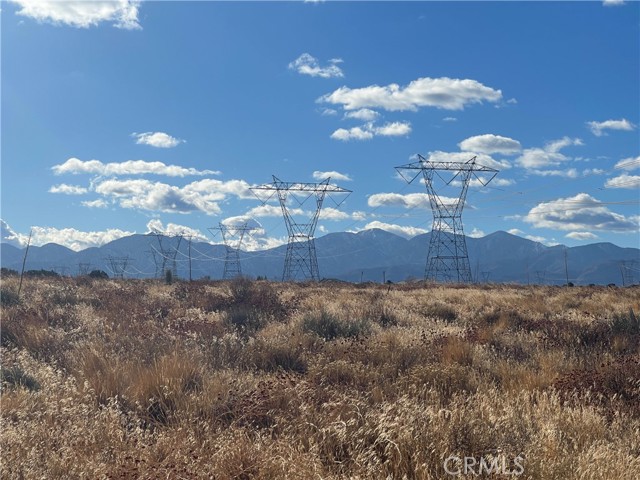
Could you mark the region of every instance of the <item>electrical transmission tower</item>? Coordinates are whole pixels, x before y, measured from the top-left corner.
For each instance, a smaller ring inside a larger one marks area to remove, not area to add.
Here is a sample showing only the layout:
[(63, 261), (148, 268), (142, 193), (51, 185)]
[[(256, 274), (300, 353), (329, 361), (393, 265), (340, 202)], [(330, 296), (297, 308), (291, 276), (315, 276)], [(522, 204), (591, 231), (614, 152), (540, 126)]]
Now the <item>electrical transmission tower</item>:
[[(320, 213), (325, 197), (335, 194), (350, 194), (352, 191), (330, 184), (330, 177), (319, 183), (304, 183), (284, 182), (273, 175), (273, 182), (251, 188), (254, 193), (265, 204), (275, 195), (277, 195), (286, 225), (288, 234), (288, 241), (282, 279), (284, 281), (291, 281), (301, 279), (319, 280), (319, 272), (316, 253), (314, 235)], [(301, 208), (309, 198), (315, 198), (315, 209), (308, 218), (296, 220), (293, 214), (300, 214), (290, 207), (289, 200), (295, 200)], [(266, 199), (260, 198), (260, 192), (270, 193)], [(337, 207), (345, 201), (345, 196), (340, 203), (334, 201)]]
[(634, 272), (638, 270), (637, 263), (634, 259), (629, 261), (620, 261), (620, 269), (622, 277), (622, 286), (630, 286), (635, 284), (634, 277), (635, 277)]
[(241, 277), (242, 273), (240, 259), (240, 251), (245, 235), (249, 232), (259, 229), (259, 226), (249, 226), (247, 222), (239, 224), (229, 224), (219, 223), (219, 227), (211, 227), (208, 229), (214, 237), (220, 232), (226, 251), (223, 275), (224, 280)]
[(53, 269), (55, 272), (59, 274), (59, 276), (65, 277), (69, 276), (69, 272), (70, 270), (68, 266), (54, 266)]
[(129, 256), (125, 256), (119, 257), (110, 255), (105, 259), (109, 262), (114, 279), (115, 278), (123, 279), (128, 265), (130, 260)]
[[(177, 278), (178, 274), (177, 263), (176, 259), (184, 233), (169, 234), (155, 229), (147, 234), (156, 236), (158, 246), (151, 245), (151, 251), (155, 267), (155, 274), (156, 278), (164, 278), (168, 269), (170, 270), (173, 278)], [(171, 245), (173, 239), (174, 246)]]
[(78, 265), (78, 275), (81, 276), (87, 276), (90, 272), (90, 270), (91, 264), (86, 262), (79, 262)]
[[(497, 175), (498, 170), (478, 164), (475, 156), (466, 162), (449, 162), (431, 161), (418, 154), (418, 161), (395, 168), (409, 184), (422, 174), (429, 197), (433, 218), (433, 223), (426, 265), (425, 278), (430, 281), (471, 283), (472, 279), (465, 237), (463, 232), (462, 213), (470, 181), (475, 178), (484, 187)], [(456, 185), (458, 181), (461, 187), (457, 198), (441, 197), (436, 189)], [(483, 172), (487, 177), (480, 176)]]

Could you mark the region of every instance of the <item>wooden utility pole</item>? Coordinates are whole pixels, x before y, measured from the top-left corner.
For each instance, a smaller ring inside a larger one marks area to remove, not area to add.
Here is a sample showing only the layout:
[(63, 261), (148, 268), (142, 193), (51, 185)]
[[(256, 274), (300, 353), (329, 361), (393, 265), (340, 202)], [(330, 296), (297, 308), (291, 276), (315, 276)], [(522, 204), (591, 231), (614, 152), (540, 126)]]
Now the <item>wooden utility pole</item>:
[(565, 246), (564, 251), (564, 259), (565, 267), (566, 281), (566, 285), (569, 286), (568, 264), (567, 253), (567, 249)]

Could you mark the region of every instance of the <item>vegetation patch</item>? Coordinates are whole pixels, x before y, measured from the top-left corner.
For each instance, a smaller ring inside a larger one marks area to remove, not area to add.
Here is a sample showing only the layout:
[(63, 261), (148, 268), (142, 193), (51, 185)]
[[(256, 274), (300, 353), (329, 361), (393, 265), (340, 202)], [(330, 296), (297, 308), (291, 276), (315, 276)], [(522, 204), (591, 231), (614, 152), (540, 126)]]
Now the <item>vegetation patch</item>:
[(2, 478), (244, 478), (267, 479), (304, 478), (394, 478), (428, 479), (447, 478), (442, 462), (451, 455), (490, 459), (524, 457), (524, 478), (601, 479), (634, 478), (640, 427), (640, 353), (637, 292), (629, 289), (486, 286), (436, 286), (424, 283), (393, 286), (326, 283), (289, 284), (245, 280), (206, 282), (120, 280), (39, 276), (24, 278), (21, 303), (12, 301), (4, 292), (17, 292), (19, 278), (8, 274), (0, 280), (3, 297), (2, 312), (0, 441)]

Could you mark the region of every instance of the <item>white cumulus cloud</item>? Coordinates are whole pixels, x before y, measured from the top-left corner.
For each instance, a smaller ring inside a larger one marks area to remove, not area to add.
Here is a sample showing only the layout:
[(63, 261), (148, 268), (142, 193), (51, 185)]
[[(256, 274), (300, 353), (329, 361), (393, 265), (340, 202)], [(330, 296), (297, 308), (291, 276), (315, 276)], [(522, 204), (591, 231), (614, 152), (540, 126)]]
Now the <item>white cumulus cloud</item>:
[(550, 166), (557, 166), (572, 159), (559, 151), (569, 146), (580, 146), (584, 144), (580, 139), (574, 138), (564, 137), (561, 139), (547, 143), (543, 148), (530, 148), (523, 151), (521, 156), (516, 159), (516, 163), (522, 167), (528, 169), (538, 169)]
[(57, 193), (69, 195), (81, 195), (87, 193), (88, 189), (84, 187), (74, 185), (62, 184), (57, 185), (50, 186), (49, 193)]
[(411, 131), (411, 125), (407, 122), (397, 122), (387, 123), (381, 126), (377, 126), (370, 122), (362, 126), (349, 129), (340, 128), (332, 133), (331, 138), (342, 141), (357, 140), (367, 140), (371, 139), (375, 136), (407, 136)]
[(380, 127), (375, 127), (374, 131), (376, 135), (385, 136), (403, 136), (408, 135), (411, 131), (411, 125), (407, 122), (392, 122), (384, 125)]
[(469, 237), (474, 238), (481, 238), (485, 236), (485, 232), (479, 229), (474, 227), (472, 231), (466, 235)]
[(482, 153), (487, 154), (498, 154), (509, 155), (518, 153), (521, 149), (521, 145), (519, 141), (503, 136), (491, 134), (484, 134), (467, 138), (458, 144), (461, 150), (465, 151)]
[(322, 220), (337, 221), (346, 220), (352, 218), (350, 214), (348, 213), (332, 207), (324, 207), (320, 212), (319, 218)]
[(411, 226), (403, 226), (395, 224), (391, 224), (378, 221), (373, 221), (364, 226), (363, 230), (374, 229), (381, 229), (395, 234), (407, 238), (411, 238), (416, 236), (427, 232), (427, 230)]
[[(100, 246), (122, 237), (133, 235), (135, 232), (124, 231), (119, 229), (109, 229), (102, 231), (83, 231), (72, 228), (60, 228), (49, 227), (33, 226), (31, 229), (32, 234), (31, 245), (40, 246), (50, 243), (54, 243), (65, 246), (75, 251), (83, 250), (87, 248)], [(2, 229), (2, 241), (12, 244), (19, 247), (26, 247), (29, 235), (27, 234), (16, 233), (6, 222), (0, 220)]]
[(630, 171), (640, 168), (640, 156), (633, 158), (628, 158), (621, 160), (615, 164), (614, 169), (621, 169)]
[(541, 203), (530, 210), (523, 220), (538, 228), (546, 228), (571, 231), (588, 231), (597, 230), (615, 232), (633, 232), (638, 231), (640, 224), (640, 216), (625, 217), (625, 216), (611, 211), (600, 201), (586, 193), (580, 193), (574, 196)]
[(323, 108), (320, 110), (320, 114), (324, 116), (333, 116), (338, 114), (338, 111), (334, 109), (328, 108)]
[(640, 175), (629, 175), (625, 173), (616, 177), (611, 178), (607, 180), (605, 184), (605, 188), (613, 188), (632, 189), (636, 189), (640, 188)]
[(598, 236), (590, 232), (581, 232), (575, 231), (577, 232), (571, 232), (565, 235), (565, 237), (572, 239), (581, 241), (584, 240), (593, 240), (598, 238)]
[(136, 133), (132, 133), (132, 137), (136, 138), (136, 143), (151, 146), (158, 148), (171, 148), (175, 147), (181, 143), (185, 143), (185, 141), (174, 137), (164, 132), (154, 132)]
[(529, 170), (529, 173), (540, 176), (556, 176), (570, 178), (577, 178), (579, 175), (578, 171), (574, 168), (563, 170), (539, 170), (535, 169)]
[(81, 204), (89, 208), (105, 208), (108, 206), (108, 202), (107, 202), (103, 199), (95, 199), (97, 200), (86, 201), (82, 201)]
[(186, 238), (190, 236), (192, 240), (197, 241), (205, 242), (209, 243), (209, 239), (200, 230), (190, 227), (169, 222), (165, 227), (160, 219), (152, 219), (147, 224), (147, 233), (160, 233), (169, 236), (176, 236), (181, 235)]
[(78, 28), (88, 28), (104, 22), (112, 23), (117, 28), (133, 30), (142, 28), (137, 20), (140, 1), (124, 0), (91, 1), (81, 0), (11, 0), (21, 7), (16, 14), (33, 19), (41, 23), (48, 23), (56, 25), (67, 25)]
[(193, 182), (181, 187), (151, 181), (144, 179), (108, 179), (96, 184), (94, 191), (106, 198), (117, 202), (123, 208), (172, 213), (187, 213), (199, 211), (210, 215), (217, 214), (221, 212), (218, 202), (224, 200), (229, 196), (233, 196), (243, 199), (252, 198), (249, 184), (242, 180), (223, 181), (212, 179), (205, 179)]
[[(283, 214), (281, 207), (277, 205), (264, 204), (256, 207), (254, 207), (247, 212), (246, 215), (252, 217), (281, 217)], [(308, 214), (303, 209), (299, 208), (293, 208), (289, 207), (288, 210), (291, 215), (303, 215)]]
[(374, 137), (373, 132), (365, 128), (359, 127), (355, 127), (348, 129), (340, 128), (336, 130), (329, 136), (333, 139), (344, 141), (353, 140), (368, 140)]
[(343, 117), (351, 119), (357, 119), (363, 121), (367, 121), (367, 122), (375, 120), (379, 115), (379, 113), (370, 109), (364, 108), (359, 110), (351, 111), (347, 111)]
[(496, 160), (489, 155), (478, 152), (454, 152), (432, 151), (427, 156), (427, 160), (433, 162), (459, 162), (463, 163), (469, 161), (472, 157), (476, 156), (476, 164), (500, 170), (512, 168), (510, 162), (506, 160)]
[(288, 68), (296, 71), (301, 74), (316, 77), (326, 78), (339, 77), (343, 77), (344, 73), (338, 65), (339, 63), (343, 63), (341, 59), (331, 59), (328, 65), (321, 66), (318, 60), (308, 53), (304, 53), (289, 64)]
[(345, 174), (335, 171), (314, 171), (312, 175), (315, 180), (321, 181), (331, 177), (332, 180), (347, 181), (352, 181), (352, 179), (349, 175)]
[(591, 131), (595, 136), (602, 136), (607, 134), (605, 130), (614, 130), (631, 131), (635, 129), (635, 125), (623, 118), (619, 120), (608, 120), (600, 122), (594, 121), (586, 122)]
[(214, 175), (220, 174), (220, 171), (208, 170), (198, 170), (194, 168), (187, 168), (176, 165), (167, 165), (162, 162), (157, 161), (153, 162), (141, 160), (132, 160), (121, 162), (104, 163), (98, 160), (91, 160), (85, 161), (75, 158), (70, 158), (62, 164), (51, 167), (55, 175), (72, 174), (93, 174), (105, 176), (153, 174), (175, 177), (193, 176)]
[(410, 208), (418, 208), (431, 209), (430, 204), (429, 195), (426, 193), (413, 193), (409, 194), (389, 193), (378, 193), (369, 196), (367, 202), (369, 207), (392, 206), (398, 206), (409, 209)]
[(530, 235), (526, 235), (525, 238), (534, 242), (543, 243), (547, 244), (547, 240), (546, 238), (542, 236)]
[(413, 81), (404, 87), (394, 84), (383, 86), (374, 85), (354, 89), (344, 86), (319, 98), (317, 102), (341, 105), (346, 110), (358, 110), (364, 108), (380, 108), (389, 111), (414, 111), (421, 107), (432, 107), (450, 110), (462, 110), (465, 106), (486, 101), (491, 102), (498, 102), (502, 97), (502, 92), (486, 86), (476, 80), (468, 79), (454, 79), (446, 77), (436, 78), (423, 77)]

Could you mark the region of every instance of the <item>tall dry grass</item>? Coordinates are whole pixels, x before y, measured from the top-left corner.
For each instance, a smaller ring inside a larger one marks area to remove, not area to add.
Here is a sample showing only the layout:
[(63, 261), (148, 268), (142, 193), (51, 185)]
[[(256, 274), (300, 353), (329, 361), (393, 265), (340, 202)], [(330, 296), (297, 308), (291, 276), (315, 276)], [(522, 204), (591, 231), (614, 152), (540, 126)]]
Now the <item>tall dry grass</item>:
[(327, 284), (292, 285), (242, 281), (166, 285), (149, 281), (27, 279), (20, 303), (15, 299), (16, 280), (2, 278), (2, 381), (0, 418), (1, 478), (217, 478), (221, 479), (278, 478), (355, 478), (426, 479), (449, 478), (442, 465), (449, 455), (484, 459), (524, 457), (524, 479), (636, 479), (640, 468), (640, 294), (629, 289), (494, 286), (490, 288), (411, 285), (388, 287)]

